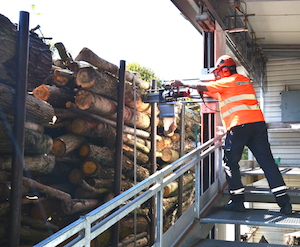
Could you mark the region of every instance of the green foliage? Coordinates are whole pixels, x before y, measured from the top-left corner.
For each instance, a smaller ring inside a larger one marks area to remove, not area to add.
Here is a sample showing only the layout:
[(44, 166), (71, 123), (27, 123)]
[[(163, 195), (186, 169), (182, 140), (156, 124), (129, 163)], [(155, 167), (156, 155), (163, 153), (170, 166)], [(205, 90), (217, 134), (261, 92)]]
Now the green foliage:
[(241, 160), (248, 160), (248, 147), (244, 147), (244, 148)]
[(153, 80), (156, 80), (157, 84), (157, 87), (160, 88), (162, 84), (162, 80), (157, 77), (154, 72), (150, 69), (140, 65), (140, 64), (133, 62), (131, 63), (130, 63), (126, 66), (126, 70), (130, 71), (137, 72), (140, 74), (141, 79), (145, 81), (150, 82)]

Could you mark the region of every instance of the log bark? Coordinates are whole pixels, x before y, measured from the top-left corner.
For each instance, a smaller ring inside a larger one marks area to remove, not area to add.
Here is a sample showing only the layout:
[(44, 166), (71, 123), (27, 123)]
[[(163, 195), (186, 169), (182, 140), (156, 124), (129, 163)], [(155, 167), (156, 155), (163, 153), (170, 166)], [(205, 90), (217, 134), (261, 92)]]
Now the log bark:
[(114, 151), (110, 149), (107, 147), (103, 147), (95, 145), (89, 143), (85, 143), (81, 145), (79, 149), (79, 155), (82, 157), (92, 159), (96, 161), (102, 165), (113, 168), (114, 166)]
[[(102, 69), (111, 73), (117, 76), (118, 76), (119, 70), (118, 66), (115, 65), (101, 58), (88, 48), (83, 48), (80, 52), (75, 59), (75, 61), (81, 61), (79, 60), (85, 61), (91, 64), (100, 69)], [(150, 89), (150, 83), (144, 81), (137, 77), (132, 73), (128, 71), (125, 72), (126, 80), (130, 82), (133, 82), (133, 80), (136, 80), (136, 84), (142, 89), (145, 90)]]
[[(75, 97), (75, 104), (80, 110), (84, 110), (94, 114), (106, 117), (112, 120), (116, 120), (117, 116), (117, 103), (107, 98), (97, 94), (84, 90), (80, 90)], [(147, 114), (137, 111), (134, 113), (131, 108), (125, 106), (123, 110), (124, 116), (124, 122), (128, 125), (133, 127), (135, 123), (138, 129), (145, 129), (149, 128), (150, 124), (150, 118)], [(135, 114), (135, 119), (133, 118)]]
[[(142, 247), (147, 245), (148, 243), (147, 232), (143, 232), (135, 235), (130, 235), (128, 236), (124, 239), (118, 244), (118, 247)], [(137, 240), (136, 241), (136, 242), (133, 241)]]
[(89, 177), (105, 178), (109, 179), (113, 179), (114, 177), (114, 169), (110, 167), (106, 167), (101, 165), (96, 161), (95, 160), (87, 159), (82, 164), (81, 169), (84, 174), (85, 175)]
[[(54, 156), (50, 154), (46, 155), (47, 154), (42, 154), (44, 155), (26, 156), (24, 158), (24, 169), (25, 171), (38, 172), (44, 174), (49, 174), (53, 169), (55, 165), (55, 156)], [(0, 159), (0, 170), (6, 170), (11, 171), (12, 161), (12, 157), (10, 156), (1, 156)]]
[(51, 232), (50, 232), (46, 230), (42, 231), (34, 229), (32, 229), (28, 227), (21, 227), (20, 230), (20, 239), (22, 242), (35, 244), (45, 239), (51, 235)]
[[(115, 128), (116, 128), (116, 122), (105, 118), (98, 115), (93, 114), (79, 109), (75, 106), (76, 105), (71, 103), (73, 102), (68, 102), (66, 105), (66, 107), (75, 113), (83, 117), (92, 119), (96, 120), (101, 121), (110, 125)], [(125, 125), (122, 132), (132, 134), (136, 133), (136, 135), (142, 138), (149, 138), (150, 136), (149, 132), (143, 130), (137, 129), (136, 130), (130, 127)]]
[[(178, 182), (176, 181), (174, 181), (172, 182), (166, 186), (165, 185), (164, 192), (164, 196), (166, 197), (170, 195), (172, 195), (172, 193), (174, 193), (177, 189), (178, 191)], [(193, 181), (194, 179), (194, 175), (191, 173), (187, 173), (182, 176), (183, 180), (183, 186), (184, 186)]]
[(69, 89), (65, 88), (59, 88), (59, 87), (42, 84), (34, 89), (32, 93), (33, 93), (33, 96), (41, 100), (45, 101), (54, 107), (59, 108), (63, 108), (68, 101), (74, 102), (74, 98), (75, 96), (73, 91)]
[(111, 188), (98, 188), (94, 187), (89, 184), (84, 180), (83, 179), (80, 183), (80, 184), (82, 187), (83, 188), (87, 190), (98, 194), (102, 194), (111, 192)]
[(117, 78), (113, 76), (108, 74), (103, 70), (95, 70), (95, 69), (91, 67), (86, 67), (88, 68), (82, 68), (77, 71), (76, 78), (76, 84), (81, 87), (90, 91), (96, 94), (99, 94), (107, 97), (115, 101), (117, 101), (118, 82)]
[[(170, 137), (166, 137), (164, 135), (160, 141), (157, 141), (157, 148), (158, 150), (162, 150), (167, 148), (168, 149), (172, 149), (178, 151), (180, 151), (180, 140), (177, 141), (177, 136), (173, 137), (175, 138)], [(195, 148), (196, 146), (195, 142), (190, 140), (185, 140), (184, 143), (184, 151), (187, 152)]]
[(138, 165), (139, 164), (147, 164), (145, 163), (149, 162), (149, 156), (146, 154), (138, 150), (134, 150), (134, 148), (128, 146), (124, 144), (123, 143), (123, 148), (124, 156), (125, 154), (128, 158), (133, 160), (135, 154)]
[(98, 124), (94, 121), (91, 121), (87, 119), (79, 118), (75, 118), (74, 120), (73, 118), (70, 128), (71, 130), (74, 134), (83, 136), (95, 138), (95, 137), (99, 137), (97, 132), (95, 130)]
[[(87, 67), (79, 69), (76, 75), (76, 84), (81, 87), (96, 94), (100, 94), (101, 95), (109, 98), (117, 102), (118, 80), (116, 77), (106, 73), (104, 70), (97, 70), (91, 67)], [(144, 103), (142, 96), (137, 90), (134, 90), (133, 86), (127, 83), (125, 85), (125, 105), (126, 105), (132, 108), (136, 107), (137, 111), (145, 111), (149, 109), (150, 105), (149, 103)], [(135, 98), (134, 96), (135, 93)]]
[[(0, 24), (1, 28), (0, 33), (0, 41), (1, 45), (0, 50), (0, 81), (5, 81), (8, 85), (15, 86), (16, 82), (17, 60), (17, 52), (18, 32), (16, 27), (9, 19), (2, 15), (0, 15)], [(34, 32), (30, 32), (29, 41), (29, 50), (28, 73), (28, 90), (31, 90), (37, 86), (43, 83), (46, 78), (51, 70), (52, 62), (52, 58), (49, 46), (44, 43)]]
[[(170, 210), (176, 205), (178, 204), (178, 195), (170, 197), (168, 197), (163, 199), (163, 213), (165, 216), (168, 212)], [(186, 189), (185, 187), (182, 195), (183, 199), (184, 202), (189, 200), (194, 191), (193, 186), (189, 187), (188, 186), (188, 190), (184, 190)], [(192, 182), (188, 183), (191, 184), (192, 184)]]
[[(91, 178), (87, 181), (88, 183), (88, 184), (96, 188), (104, 188), (113, 189), (113, 187), (114, 185), (112, 180), (106, 179)], [(122, 180), (121, 183), (121, 190), (124, 191), (134, 186), (134, 184), (130, 181), (126, 180)]]
[(75, 185), (79, 185), (84, 178), (85, 176), (82, 171), (82, 170), (78, 168), (75, 168), (70, 171), (72, 172), (70, 172), (68, 177), (70, 182)]
[[(43, 134), (39, 132), (28, 129), (25, 128), (24, 143), (24, 151), (25, 155), (42, 154), (47, 154), (51, 152), (53, 142), (52, 138), (50, 136)], [(11, 154), (12, 152), (13, 143), (11, 138), (10, 133), (11, 130), (7, 130), (7, 126), (2, 122), (0, 122), (0, 153), (3, 154)]]
[(106, 116), (111, 116), (115, 114), (117, 110), (117, 106), (116, 102), (108, 99), (104, 97), (93, 93), (86, 90), (81, 90), (76, 94), (75, 99), (75, 103), (77, 107), (81, 110), (85, 110), (89, 112), (97, 115)]
[[(110, 167), (105, 167), (100, 164), (96, 161), (96, 160), (88, 159), (83, 162), (81, 169), (86, 176), (102, 178), (106, 178), (113, 179), (114, 173), (114, 169)], [(123, 175), (132, 180), (133, 180), (134, 176), (135, 176), (134, 171), (134, 166), (132, 161), (125, 156), (123, 156), (122, 163), (122, 169)], [(150, 174), (149, 170), (139, 165), (136, 165), (136, 178), (139, 182), (146, 178), (150, 176)], [(114, 165), (114, 163), (113, 163), (109, 165)]]
[(88, 190), (82, 187), (77, 187), (74, 194), (76, 198), (85, 199), (97, 199), (99, 200), (103, 198), (103, 194), (108, 193), (111, 191), (107, 189), (102, 190), (100, 189), (97, 191)]
[[(43, 101), (38, 99), (31, 95), (27, 95), (26, 100), (26, 121), (44, 125), (48, 124), (48, 123), (53, 121), (54, 114), (54, 110), (52, 106), (49, 104)], [(4, 113), (5, 113), (12, 116), (14, 115), (14, 110), (12, 106), (14, 105), (15, 90), (13, 88), (2, 83), (0, 83), (0, 104)]]
[(81, 146), (84, 141), (85, 143), (85, 138), (81, 136), (76, 135), (71, 133), (69, 133), (56, 138), (53, 141), (53, 146), (51, 152), (53, 155), (58, 156), (63, 156), (71, 152), (76, 149), (77, 149)]

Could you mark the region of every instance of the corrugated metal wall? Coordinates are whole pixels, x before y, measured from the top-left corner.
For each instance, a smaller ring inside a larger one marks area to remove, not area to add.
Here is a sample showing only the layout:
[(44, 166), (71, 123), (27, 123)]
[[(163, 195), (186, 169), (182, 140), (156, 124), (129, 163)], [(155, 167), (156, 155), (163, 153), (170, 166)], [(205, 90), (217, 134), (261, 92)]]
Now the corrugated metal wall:
[[(300, 166), (300, 129), (290, 129), (290, 123), (282, 123), (281, 110), (281, 96), (280, 92), (288, 90), (289, 91), (300, 91), (300, 59), (290, 59), (282, 58), (280, 59), (270, 59), (267, 63), (267, 82), (268, 86), (266, 91), (263, 95), (264, 100), (263, 109), (266, 121), (269, 125), (269, 139), (274, 157), (281, 157), (281, 166)], [(258, 86), (256, 89), (259, 98), (261, 95), (261, 91)], [(294, 107), (300, 107), (299, 105)]]

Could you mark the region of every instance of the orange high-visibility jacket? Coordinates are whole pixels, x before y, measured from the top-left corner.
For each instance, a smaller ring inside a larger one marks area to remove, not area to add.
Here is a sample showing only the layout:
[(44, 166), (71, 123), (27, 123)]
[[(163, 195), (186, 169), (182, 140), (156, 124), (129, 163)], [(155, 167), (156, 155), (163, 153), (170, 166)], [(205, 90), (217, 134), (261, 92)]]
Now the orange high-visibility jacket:
[(218, 93), (219, 97), (220, 110), (222, 119), (225, 125), (227, 130), (228, 130), (235, 126), (250, 123), (264, 121), (264, 117), (256, 98), (256, 94), (252, 85), (250, 79), (240, 74), (234, 74), (232, 75), (221, 79), (214, 82), (211, 82), (206, 85), (209, 92), (213, 94)]

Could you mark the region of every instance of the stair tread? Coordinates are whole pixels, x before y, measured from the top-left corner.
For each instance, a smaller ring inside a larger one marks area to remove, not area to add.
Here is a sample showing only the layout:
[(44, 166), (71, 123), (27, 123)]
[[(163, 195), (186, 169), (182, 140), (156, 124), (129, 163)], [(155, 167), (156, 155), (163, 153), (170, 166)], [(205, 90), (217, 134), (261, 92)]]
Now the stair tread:
[[(282, 175), (285, 176), (300, 176), (300, 168), (296, 167), (280, 167), (279, 169)], [(254, 168), (256, 169), (246, 170), (241, 171), (241, 174), (246, 175), (264, 175), (264, 173), (262, 169), (260, 168)]]
[(219, 210), (205, 217), (200, 219), (200, 222), (205, 223), (214, 223), (233, 224), (248, 225), (263, 226), (274, 227), (287, 228), (291, 228), (300, 229), (300, 216), (297, 211), (292, 215), (288, 216), (281, 213), (279, 211), (263, 209), (246, 209), (246, 212), (243, 213), (239, 212), (234, 212), (222, 210)]
[(204, 239), (206, 240), (201, 240), (192, 246), (193, 247), (230, 247), (235, 246), (233, 247), (243, 246), (247, 246), (252, 247), (256, 246), (265, 247), (271, 247), (269, 246), (276, 247), (282, 247), (287, 245), (280, 245), (264, 243), (256, 243), (240, 242), (226, 241), (218, 240)]
[[(273, 195), (269, 187), (259, 186), (245, 186), (245, 190), (244, 193), (260, 194), (263, 195), (267, 194), (271, 194)], [(300, 194), (300, 188), (294, 187), (290, 187), (287, 189), (287, 193), (292, 196), (299, 196)], [(226, 191), (224, 191), (225, 194), (230, 192)]]

